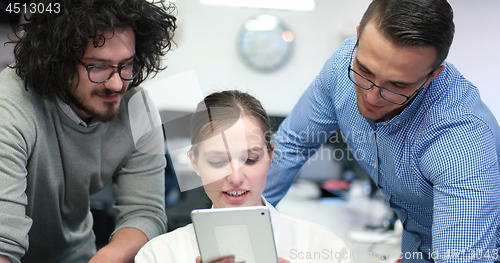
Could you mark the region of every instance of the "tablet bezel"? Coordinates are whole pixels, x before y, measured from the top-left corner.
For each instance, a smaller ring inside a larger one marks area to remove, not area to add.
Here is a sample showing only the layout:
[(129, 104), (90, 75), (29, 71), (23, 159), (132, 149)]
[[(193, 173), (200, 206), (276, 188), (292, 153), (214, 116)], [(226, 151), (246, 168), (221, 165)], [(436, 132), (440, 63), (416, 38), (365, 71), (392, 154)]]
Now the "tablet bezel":
[[(250, 243), (254, 253), (255, 262), (261, 262), (278, 263), (276, 249), (269, 210), (264, 206), (251, 206), (247, 207), (239, 207), (206, 209), (199, 209), (191, 211), (191, 216), (201, 256), (203, 262), (209, 262), (228, 255), (220, 255), (215, 231), (216, 227), (223, 226), (242, 225), (246, 225), (249, 235)], [(237, 232), (235, 235), (227, 238), (237, 238)]]

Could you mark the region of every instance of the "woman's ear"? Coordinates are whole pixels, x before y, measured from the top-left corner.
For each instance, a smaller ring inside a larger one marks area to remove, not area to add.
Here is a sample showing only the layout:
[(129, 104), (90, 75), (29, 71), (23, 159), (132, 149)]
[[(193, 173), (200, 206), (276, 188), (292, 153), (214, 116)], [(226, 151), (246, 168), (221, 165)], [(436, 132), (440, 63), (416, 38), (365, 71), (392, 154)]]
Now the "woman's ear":
[(189, 158), (192, 166), (196, 172), (198, 172), (197, 161), (196, 157), (193, 150), (189, 150), (188, 155)]

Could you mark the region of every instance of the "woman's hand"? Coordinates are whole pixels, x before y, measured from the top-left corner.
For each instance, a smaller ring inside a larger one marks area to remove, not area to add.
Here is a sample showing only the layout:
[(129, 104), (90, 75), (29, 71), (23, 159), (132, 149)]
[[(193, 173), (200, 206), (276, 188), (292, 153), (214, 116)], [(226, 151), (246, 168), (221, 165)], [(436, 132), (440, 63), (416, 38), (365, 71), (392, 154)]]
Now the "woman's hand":
[[(236, 258), (233, 256), (229, 256), (231, 257), (228, 257), (214, 261), (210, 262), (211, 263), (235, 263), (234, 259)], [(290, 263), (289, 261), (280, 257), (278, 257), (278, 263)], [(203, 263), (200, 256), (196, 258), (196, 263)]]
[[(234, 256), (230, 256), (225, 258), (214, 260), (216, 261), (208, 262), (211, 263), (235, 263), (235, 258)], [(199, 255), (196, 259), (196, 263), (203, 263), (200, 256)]]

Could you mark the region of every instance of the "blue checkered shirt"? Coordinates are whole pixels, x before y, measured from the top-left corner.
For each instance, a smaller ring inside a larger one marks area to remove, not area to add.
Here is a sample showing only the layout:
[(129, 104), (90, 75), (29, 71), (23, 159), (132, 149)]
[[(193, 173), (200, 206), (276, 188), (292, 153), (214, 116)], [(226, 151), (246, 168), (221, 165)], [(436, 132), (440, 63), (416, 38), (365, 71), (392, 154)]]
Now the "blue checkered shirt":
[(424, 88), (403, 112), (386, 122), (375, 122), (362, 116), (357, 109), (355, 88), (348, 78), (348, 66), (355, 42), (354, 38), (345, 41), (334, 55), (327, 61), (322, 70), (301, 98), (274, 136), (275, 150), (275, 164), (271, 165), (264, 195), (275, 206), (291, 185), (303, 163), (322, 145), (338, 127), (344, 136), (353, 156), (368, 173), (381, 190), (403, 224), (404, 229), (402, 239), (403, 262), (491, 262), (500, 261), (499, 243), (500, 237), (499, 220), (500, 214), (499, 127), (493, 115), (481, 100), (477, 88), (464, 78), (451, 63), (445, 62), (446, 68), (428, 87)]

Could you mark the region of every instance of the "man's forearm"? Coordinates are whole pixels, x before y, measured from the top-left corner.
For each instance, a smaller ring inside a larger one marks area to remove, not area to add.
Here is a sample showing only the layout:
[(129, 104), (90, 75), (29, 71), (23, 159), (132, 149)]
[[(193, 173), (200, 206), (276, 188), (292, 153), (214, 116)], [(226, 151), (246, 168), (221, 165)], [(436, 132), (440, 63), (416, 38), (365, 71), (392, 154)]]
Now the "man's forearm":
[(103, 262), (110, 263), (134, 263), (134, 258), (137, 253), (144, 244), (148, 242), (147, 236), (141, 231), (135, 228), (124, 228), (119, 230), (115, 233), (111, 239), (110, 243), (98, 251), (94, 257), (88, 263), (99, 263)]

